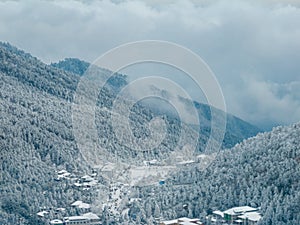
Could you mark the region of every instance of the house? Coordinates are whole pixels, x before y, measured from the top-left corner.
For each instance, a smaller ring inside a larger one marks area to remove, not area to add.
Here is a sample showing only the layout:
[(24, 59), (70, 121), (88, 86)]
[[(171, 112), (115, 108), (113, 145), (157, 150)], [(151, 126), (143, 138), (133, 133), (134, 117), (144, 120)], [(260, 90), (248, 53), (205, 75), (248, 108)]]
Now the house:
[(81, 180), (84, 182), (89, 182), (94, 180), (94, 178), (88, 175), (85, 175), (81, 177)]
[(237, 224), (236, 225), (240, 224), (240, 225), (244, 224), (244, 221), (240, 219), (237, 219), (233, 221), (233, 224)]
[(86, 213), (81, 216), (88, 218), (90, 222), (90, 225), (100, 225), (101, 223), (100, 218), (95, 214), (91, 212), (87, 213)]
[(178, 165), (185, 166), (188, 165), (193, 164), (196, 162), (193, 160), (184, 160), (186, 161), (181, 161), (176, 164)]
[(228, 209), (223, 212), (218, 210), (213, 211), (211, 215), (207, 217), (212, 223), (233, 224), (250, 225), (254, 225), (258, 223), (262, 216), (261, 215), (258, 211), (258, 208), (255, 208), (247, 206), (239, 206), (241, 207), (236, 207)]
[(48, 213), (49, 215), (49, 212), (44, 210), (39, 212), (36, 214), (40, 217), (45, 217)]
[(196, 219), (192, 219), (185, 217), (181, 217), (183, 218), (173, 219), (175, 220), (163, 221), (159, 224), (162, 225), (203, 225), (203, 224), (199, 219), (195, 218)]
[(259, 210), (256, 208), (251, 207), (247, 206), (239, 206), (241, 207), (236, 207), (228, 209), (223, 212), (224, 214), (224, 220), (232, 223), (236, 221), (238, 223), (240, 222), (235, 220), (238, 220), (238, 217), (244, 214), (250, 212), (254, 212)]
[(67, 178), (72, 174), (65, 170), (61, 170), (57, 172), (58, 176), (57, 174), (57, 179)]
[(63, 208), (56, 208), (56, 211), (59, 212), (63, 212), (67, 209)]
[(157, 160), (155, 159), (148, 161), (143, 161), (144, 165), (147, 166), (155, 166), (159, 164)]
[(69, 172), (65, 170), (61, 170), (56, 172), (58, 173), (56, 174), (61, 175)]
[(82, 202), (83, 201), (75, 201), (75, 202), (71, 204), (71, 206), (76, 207), (82, 209), (89, 209), (90, 208), (90, 204)]
[(74, 187), (79, 188), (83, 185), (82, 184), (78, 182), (76, 182), (72, 185), (74, 185)]

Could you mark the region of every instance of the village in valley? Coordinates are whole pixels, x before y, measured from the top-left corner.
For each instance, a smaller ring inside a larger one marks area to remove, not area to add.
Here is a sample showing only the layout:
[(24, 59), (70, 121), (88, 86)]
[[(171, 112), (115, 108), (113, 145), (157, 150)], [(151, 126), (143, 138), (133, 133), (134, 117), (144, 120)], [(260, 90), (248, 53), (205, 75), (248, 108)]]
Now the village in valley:
[[(128, 214), (130, 204), (141, 200), (132, 192), (132, 187), (136, 184), (131, 182), (130, 183), (114, 182), (109, 184), (109, 188), (107, 188), (99, 181), (103, 179), (94, 169), (91, 174), (79, 176), (64, 170), (56, 171), (55, 181), (60, 182), (66, 182), (66, 185), (70, 185), (75, 189), (79, 190), (83, 194), (90, 192), (106, 192), (101, 196), (106, 196), (105, 200), (101, 202), (101, 208), (92, 207), (91, 202), (86, 202), (81, 199), (69, 203), (66, 207), (48, 208), (44, 206), (40, 207), (40, 211), (36, 215), (51, 225), (67, 225), (75, 224), (98, 225), (102, 224), (101, 218), (103, 210), (106, 209), (109, 217), (114, 217), (114, 218)], [(246, 225), (256, 225), (262, 217), (260, 212), (260, 208), (255, 208), (248, 206), (238, 206), (224, 211), (216, 210), (212, 211), (204, 220), (204, 221), (197, 218), (189, 218), (185, 217), (166, 220), (163, 218), (155, 218), (154, 224), (161, 225), (191, 225), (218, 224), (229, 225), (233, 224)], [(149, 171), (154, 171), (158, 166), (156, 161), (144, 162)], [(112, 171), (115, 167), (109, 164), (102, 168), (102, 172), (112, 175)], [(137, 180), (137, 183), (144, 181), (145, 177), (139, 177), (135, 168), (135, 175), (132, 177)], [(155, 185), (164, 185), (165, 181), (162, 179)], [(148, 185), (154, 185), (153, 180)], [(68, 212), (72, 212), (72, 215), (68, 215)], [(125, 204), (124, 202), (127, 202), (127, 209)], [(161, 175), (157, 170), (156, 173)]]

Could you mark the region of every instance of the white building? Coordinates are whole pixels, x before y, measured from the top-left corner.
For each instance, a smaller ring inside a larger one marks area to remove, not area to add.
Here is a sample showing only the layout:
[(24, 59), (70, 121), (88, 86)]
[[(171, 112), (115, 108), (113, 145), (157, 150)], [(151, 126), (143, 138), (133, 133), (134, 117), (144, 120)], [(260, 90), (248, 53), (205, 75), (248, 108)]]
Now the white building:
[(76, 225), (74, 224), (80, 225), (78, 224), (83, 225), (90, 225), (90, 220), (87, 218), (83, 216), (71, 216), (69, 217), (65, 217), (64, 220), (64, 225)]
[(239, 207), (234, 207), (224, 211), (223, 212), (218, 210), (214, 211), (213, 212), (211, 216), (208, 216), (208, 218), (211, 222), (216, 223), (232, 224), (240, 224), (244, 225), (245, 224), (250, 225), (254, 225), (258, 223), (262, 216), (261, 215), (258, 211), (258, 208), (255, 208), (247, 206), (241, 206)]
[(83, 201), (75, 201), (75, 202), (71, 204), (71, 206), (76, 207), (82, 209), (89, 209), (90, 208), (90, 204), (82, 202)]

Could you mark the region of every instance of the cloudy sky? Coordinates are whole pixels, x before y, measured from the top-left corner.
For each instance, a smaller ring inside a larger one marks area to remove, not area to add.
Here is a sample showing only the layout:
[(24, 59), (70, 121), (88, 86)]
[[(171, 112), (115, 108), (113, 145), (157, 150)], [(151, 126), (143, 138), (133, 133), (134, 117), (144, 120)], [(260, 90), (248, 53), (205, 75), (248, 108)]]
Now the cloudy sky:
[(202, 57), (214, 72), (222, 87), (226, 100), (228, 111), (263, 128), (268, 128), (277, 124), (287, 124), (300, 121), (300, 1), (293, 0), (231, 1), (176, 1), (160, 0), (136, 1), (109, 0), (99, 1), (29, 1), (0, 1), (0, 40), (9, 42), (48, 63), (57, 61), (66, 57), (77, 57), (91, 62), (111, 48), (129, 42), (147, 39), (154, 39), (174, 42), (190, 49)]

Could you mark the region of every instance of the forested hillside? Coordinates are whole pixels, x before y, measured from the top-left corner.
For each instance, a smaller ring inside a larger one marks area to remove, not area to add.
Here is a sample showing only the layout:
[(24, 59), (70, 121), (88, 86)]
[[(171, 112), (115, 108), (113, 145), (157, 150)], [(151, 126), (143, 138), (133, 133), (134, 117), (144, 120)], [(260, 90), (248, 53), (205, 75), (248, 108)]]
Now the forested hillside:
[[(76, 144), (72, 128), (71, 111), (74, 95), (80, 76), (45, 64), (30, 55), (6, 43), (0, 43), (0, 155), (1, 159), (0, 176), (0, 224), (44, 224), (35, 214), (43, 207), (49, 208), (66, 207), (79, 198), (92, 204), (97, 203), (97, 198), (94, 192), (83, 192), (70, 186), (69, 181), (59, 182), (55, 179), (58, 170), (65, 169), (74, 174), (83, 175), (92, 171), (90, 165), (82, 156)], [(139, 163), (149, 157), (158, 157), (168, 153), (176, 146), (182, 147), (185, 143), (178, 144), (178, 137), (181, 127), (178, 118), (174, 118), (167, 115), (163, 117), (167, 124), (168, 133), (161, 145), (153, 151), (151, 156), (142, 154), (137, 155), (131, 150), (119, 143), (111, 127), (109, 120), (110, 116), (110, 109), (116, 92), (121, 86), (126, 84), (126, 76), (118, 75), (100, 92), (96, 112), (96, 122), (101, 146), (109, 152), (115, 153), (123, 161)], [(231, 116), (232, 123), (225, 135), (235, 137), (224, 141), (223, 146), (234, 145), (240, 140), (257, 132), (252, 126)], [(133, 133), (140, 136), (147, 136), (147, 131), (142, 125), (155, 116), (155, 111), (137, 104), (132, 110), (132, 123)], [(204, 147), (209, 132), (201, 132), (199, 150)], [(184, 127), (189, 137), (193, 138), (193, 131), (185, 124)]]
[[(156, 217), (162, 216), (165, 219), (169, 219), (187, 216), (191, 218), (198, 217), (205, 222), (205, 216), (217, 209), (222, 210), (236, 206), (248, 205), (254, 207), (261, 207), (263, 218), (258, 224), (265, 225), (275, 224), (278, 225), (295, 225), (300, 223), (300, 137), (300, 123), (287, 127), (278, 127), (273, 129), (272, 132), (259, 134), (255, 137), (244, 141), (230, 150), (220, 153), (216, 160), (208, 169), (202, 172), (197, 169), (197, 166), (186, 168), (169, 179), (164, 186), (141, 188), (137, 197), (141, 198), (143, 202), (137, 202), (130, 210), (129, 215), (136, 220), (146, 222), (150, 216)], [(149, 192), (154, 194), (149, 196)]]
[[(224, 147), (228, 148), (232, 147), (237, 143), (249, 137), (255, 136), (258, 132), (262, 131), (260, 129), (230, 114), (227, 114), (227, 126), (226, 130), (224, 143)], [(88, 69), (89, 63), (75, 58), (67, 58), (56, 63), (52, 63), (51, 66), (82, 76), (86, 71)], [(201, 125), (201, 133), (205, 133), (205, 136), (208, 136), (210, 131), (210, 126), (211, 114), (209, 106), (195, 101), (193, 103), (198, 112), (199, 116), (199, 120)], [(119, 91), (120, 87), (124, 87), (128, 82), (129, 78), (125, 75), (121, 74), (117, 74), (117, 76), (113, 76), (108, 80), (108, 84), (112, 87), (115, 92)], [(143, 106), (151, 110), (152, 113), (160, 115), (161, 114), (166, 114), (171, 117), (174, 117), (174, 113), (167, 111), (162, 108), (157, 104), (147, 104), (143, 103), (138, 106)], [(187, 101), (184, 99), (179, 96), (179, 101)], [(170, 95), (167, 90), (160, 90), (166, 93)], [(103, 73), (107, 73), (107, 70), (101, 69)]]
[(59, 205), (64, 206), (75, 199), (76, 190), (66, 188), (64, 184), (55, 181), (55, 172), (59, 167), (74, 171), (83, 171), (88, 170), (85, 162), (77, 160), (80, 156), (72, 134), (70, 113), (72, 97), (78, 78), (57, 70), (53, 69), (27, 54), (7, 44), (1, 44), (0, 49), (0, 101), (1, 105), (0, 112), (0, 154), (1, 158), (0, 177), (0, 195), (0, 224), (44, 224), (35, 215), (41, 207), (53, 207)]

